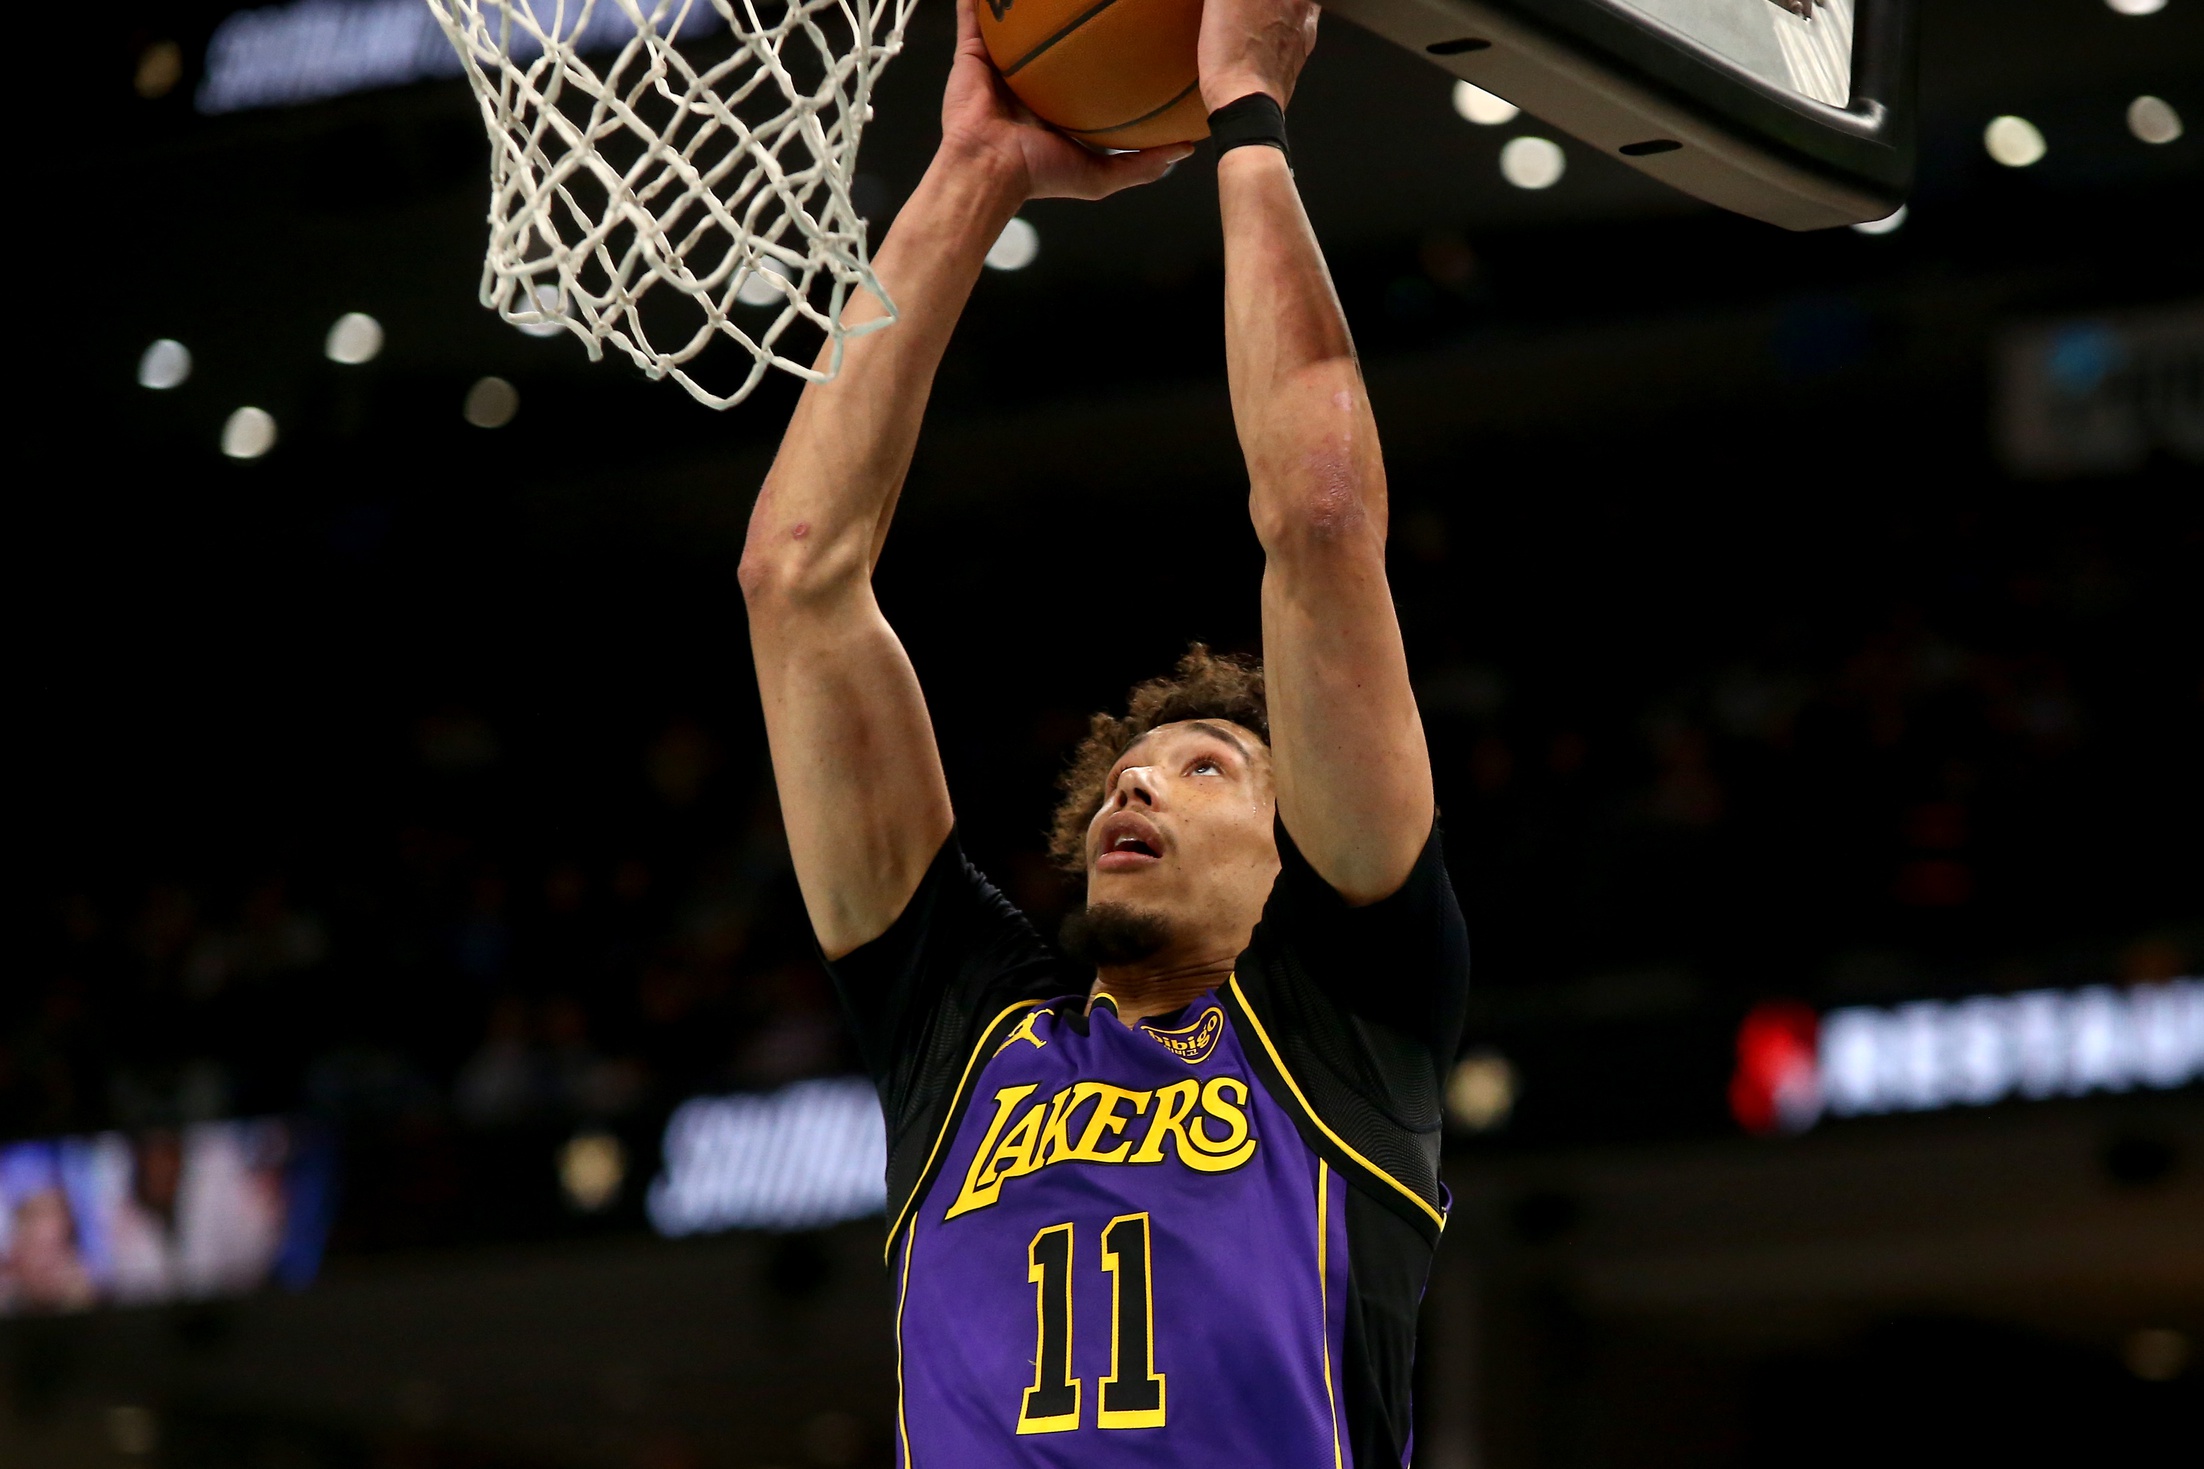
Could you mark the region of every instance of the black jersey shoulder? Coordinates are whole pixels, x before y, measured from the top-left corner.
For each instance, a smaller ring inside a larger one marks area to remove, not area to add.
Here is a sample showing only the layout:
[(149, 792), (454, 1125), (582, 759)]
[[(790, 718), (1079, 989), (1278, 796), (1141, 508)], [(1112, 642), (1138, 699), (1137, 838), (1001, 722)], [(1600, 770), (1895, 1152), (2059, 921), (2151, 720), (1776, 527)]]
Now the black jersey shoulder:
[(953, 1132), (979, 1061), (1023, 1013), (1065, 988), (1060, 963), (1023, 914), (969, 861), (952, 831), (894, 924), (879, 937), (827, 965), (883, 1107), (887, 1125), (890, 1238), (922, 1190), (946, 1139)]
[(1269, 903), (1224, 997), (1262, 1079), (1314, 1151), (1433, 1243), (1443, 1225), (1445, 1205), (1438, 1175), (1445, 1074), (1455, 1055), (1466, 1010), (1469, 958), (1466, 925), (1448, 875), (1436, 826), (1401, 889), (1377, 903), (1353, 908), (1311, 868), (1281, 823), (1277, 833), (1282, 868)]

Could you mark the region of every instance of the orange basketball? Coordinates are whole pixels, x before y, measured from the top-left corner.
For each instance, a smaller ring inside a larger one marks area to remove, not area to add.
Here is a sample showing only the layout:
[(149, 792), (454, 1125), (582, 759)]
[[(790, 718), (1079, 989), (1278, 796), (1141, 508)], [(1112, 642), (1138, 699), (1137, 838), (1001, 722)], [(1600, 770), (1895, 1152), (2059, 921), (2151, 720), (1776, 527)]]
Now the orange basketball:
[(979, 0), (979, 25), (990, 56), (1012, 90), (1038, 117), (1094, 148), (1140, 149), (1208, 137), (1207, 115), (1197, 84), (1197, 45), (1203, 0)]

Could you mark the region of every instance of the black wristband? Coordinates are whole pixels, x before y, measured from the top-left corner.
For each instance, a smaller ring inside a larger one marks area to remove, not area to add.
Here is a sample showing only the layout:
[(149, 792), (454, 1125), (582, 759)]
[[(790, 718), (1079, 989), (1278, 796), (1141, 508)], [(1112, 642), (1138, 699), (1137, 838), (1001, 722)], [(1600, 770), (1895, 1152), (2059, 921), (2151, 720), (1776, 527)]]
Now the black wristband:
[(1292, 161), (1282, 108), (1268, 93), (1256, 92), (1238, 98), (1209, 114), (1208, 121), (1211, 137), (1219, 157), (1232, 149), (1249, 145), (1273, 146), (1284, 154), (1290, 171)]

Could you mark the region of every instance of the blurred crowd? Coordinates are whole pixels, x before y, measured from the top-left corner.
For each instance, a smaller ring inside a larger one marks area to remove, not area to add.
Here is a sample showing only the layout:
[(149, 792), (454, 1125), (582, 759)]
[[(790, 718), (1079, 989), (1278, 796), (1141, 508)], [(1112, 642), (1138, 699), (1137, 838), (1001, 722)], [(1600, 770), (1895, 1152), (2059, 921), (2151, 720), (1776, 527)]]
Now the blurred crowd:
[(625, 770), (597, 773), (606, 785), (642, 787), (632, 827), (538, 847), (525, 810), (542, 790), (508, 758), (507, 735), (475, 711), (441, 710), (415, 721), (385, 828), (358, 834), (363, 851), (317, 853), (237, 877), (185, 872), (67, 890), (48, 912), (40, 981), (11, 993), (0, 1057), (0, 1127), (13, 1136), (112, 1126), (133, 1129), (300, 1108), (342, 1119), (420, 1117), (481, 1129), (623, 1117), (700, 1091), (760, 1088), (849, 1069), (831, 993), (812, 953), (763, 764), (738, 774), (720, 769), (721, 747), (694, 720), (672, 719)]
[[(1690, 963), (1748, 992), (1828, 990), (1831, 998), (1923, 981), (1919, 964), (1892, 980), (1890, 955), (1962, 955), (1985, 965), (2086, 940), (2146, 979), (2196, 963), (2178, 813), (2193, 809), (2204, 675), (2164, 578), (2095, 548), (2035, 567), (1991, 566), (1951, 611), (1918, 585), (1855, 598), (1814, 621), (1763, 627), (1748, 613), (1672, 655), (1631, 650), (1629, 629), (1603, 629), (1614, 667), (1570, 662), (1555, 631), (1474, 648), (1446, 630), (1476, 626), (1436, 515), (1412, 511), (1400, 529), (1398, 584), (1438, 767), (1453, 866), (1473, 916), (1484, 984), (1522, 987), (1629, 964)], [(218, 1117), (293, 1112), (484, 1131), (654, 1117), (698, 1092), (755, 1089), (855, 1069), (834, 999), (812, 949), (755, 726), (671, 715), (595, 761), (530, 755), (525, 719), (454, 704), (400, 725), (365, 826), (251, 866), (71, 872), (46, 897), (40, 936), (0, 1003), (0, 1137), (167, 1127)], [(1078, 709), (1051, 707), (1014, 725), (1019, 827), (965, 810), (968, 843), (1048, 929), (1071, 896), (1039, 859), (1049, 776), (1080, 724)], [(566, 823), (544, 814), (565, 805), (593, 813)]]
[[(1649, 541), (1665, 602), (1574, 601), (1610, 567), (1535, 568), (1514, 580), (1519, 607), (1476, 605), (1443, 522), (1412, 511), (1398, 538), (1411, 565), (1395, 573), (1412, 648), (1426, 649), (1417, 689), (1434, 747), (1455, 875), (1470, 908), (1485, 971), (1530, 982), (1665, 965), (1691, 970), (1735, 999), (1780, 992), (1833, 1001), (2022, 986), (2054, 979), (2165, 978), (2200, 958), (2202, 870), (2181, 833), (2204, 795), (2193, 755), (2204, 735), (2204, 659), (2176, 545), (2138, 546), (2054, 523), (2046, 536), (1993, 538), (1973, 515), (1914, 525), (1903, 557), (1835, 544), (1792, 564), (1720, 519)], [(1512, 630), (1521, 651), (1450, 648), (1449, 628)], [(1675, 552), (1675, 540), (1699, 546), (1700, 568)]]

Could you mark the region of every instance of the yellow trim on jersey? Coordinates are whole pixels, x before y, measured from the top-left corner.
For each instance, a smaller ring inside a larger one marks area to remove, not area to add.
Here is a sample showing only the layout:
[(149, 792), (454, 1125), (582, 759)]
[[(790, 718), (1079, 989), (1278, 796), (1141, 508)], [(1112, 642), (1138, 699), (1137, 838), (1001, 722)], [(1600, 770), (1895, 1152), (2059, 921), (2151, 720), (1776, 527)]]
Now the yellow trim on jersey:
[(1241, 986), (1235, 973), (1229, 977), (1230, 988), (1252, 1024), (1258, 1039), (1301, 1108), (1325, 1137), (1363, 1168), (1393, 1187), (1426, 1215), (1443, 1231), (1446, 1222), (1444, 1214), (1410, 1188), (1366, 1158), (1342, 1138), (1315, 1112), (1288, 1069)]
[(906, 1242), (906, 1255), (899, 1288), (895, 1327), (897, 1390), (897, 1426), (902, 1449), (902, 1464), (909, 1469), (912, 1463), (906, 1420), (903, 1354), (903, 1318), (908, 1289), (911, 1255), (915, 1247), (915, 1228)]
[(1328, 1409), (1333, 1434), (1335, 1469), (1343, 1469), (1343, 1458), (1339, 1435), (1337, 1407), (1333, 1389), (1330, 1353), (1328, 1293), (1328, 1165), (1320, 1157), (1317, 1196), (1317, 1260), (1319, 1275), (1320, 1317), (1320, 1335)]
[(958, 1107), (980, 1059), (980, 1051), (1003, 1020), (1018, 1010), (1036, 1008), (1044, 1002), (1038, 1000), (1024, 1000), (1007, 1006), (988, 1022), (974, 1046), (937, 1136), (911, 1195), (904, 1203), (888, 1234), (883, 1253), (884, 1262), (891, 1262), (894, 1239), (914, 1213), (916, 1203), (927, 1184), (928, 1177), (947, 1137), (951, 1125), (958, 1115)]

